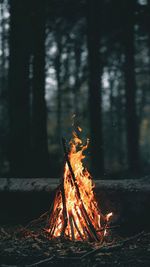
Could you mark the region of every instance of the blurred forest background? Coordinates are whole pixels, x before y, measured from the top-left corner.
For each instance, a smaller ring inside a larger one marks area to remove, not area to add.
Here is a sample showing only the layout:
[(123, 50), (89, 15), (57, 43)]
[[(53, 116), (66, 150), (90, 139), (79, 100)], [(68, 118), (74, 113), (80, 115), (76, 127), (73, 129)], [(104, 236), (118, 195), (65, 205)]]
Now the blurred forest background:
[(23, 0), (0, 0), (0, 177), (60, 177), (63, 167), (63, 153), (61, 145), (61, 136), (70, 137), (72, 129), (72, 115), (76, 114), (76, 123), (83, 129), (82, 138), (90, 137), (90, 146), (87, 155), (87, 163), (95, 178), (131, 178), (148, 174), (150, 170), (150, 0)]

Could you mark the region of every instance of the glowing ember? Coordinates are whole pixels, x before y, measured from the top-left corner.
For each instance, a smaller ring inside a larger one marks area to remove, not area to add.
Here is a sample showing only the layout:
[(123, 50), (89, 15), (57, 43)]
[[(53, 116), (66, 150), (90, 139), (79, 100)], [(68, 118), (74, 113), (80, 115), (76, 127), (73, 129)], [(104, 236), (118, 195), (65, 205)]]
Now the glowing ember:
[[(61, 237), (68, 238), (72, 240), (86, 240), (103, 241), (104, 237), (107, 233), (107, 225), (111, 216), (112, 216), (112, 212), (104, 216), (101, 212), (98, 206), (93, 189), (95, 185), (92, 180), (91, 176), (86, 168), (84, 168), (82, 161), (85, 157), (82, 153), (88, 148), (88, 139), (86, 145), (83, 145), (82, 140), (77, 136), (76, 132), (73, 132), (73, 137), (69, 144), (70, 144), (70, 150), (68, 153), (65, 146), (65, 157), (66, 161), (64, 169), (64, 175), (61, 184), (57, 190), (53, 205), (52, 212), (50, 216), (48, 232), (49, 232), (51, 238)], [(78, 127), (78, 130), (81, 131), (82, 129)]]

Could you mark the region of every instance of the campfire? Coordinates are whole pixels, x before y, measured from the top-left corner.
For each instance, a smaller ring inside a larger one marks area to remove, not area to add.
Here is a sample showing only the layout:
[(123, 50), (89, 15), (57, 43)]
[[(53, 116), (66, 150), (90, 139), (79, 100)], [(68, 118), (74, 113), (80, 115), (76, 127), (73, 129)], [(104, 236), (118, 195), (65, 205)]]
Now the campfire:
[[(130, 233), (124, 233), (129, 228), (124, 225), (110, 225), (110, 220), (112, 213), (103, 214), (98, 204), (94, 190), (95, 185), (90, 174), (83, 164), (84, 153), (88, 146), (88, 141), (84, 145), (76, 132), (73, 132), (73, 137), (68, 146), (63, 138), (64, 155), (65, 160), (63, 176), (59, 185), (56, 189), (56, 193), (50, 210), (47, 211), (35, 220), (29, 222), (28, 226), (16, 225), (5, 225), (0, 227), (0, 242), (1, 260), (2, 266), (58, 266), (75, 266), (79, 265), (83, 267), (87, 266), (131, 266), (133, 264), (137, 266), (149, 266), (150, 258), (149, 252), (150, 242), (150, 233), (143, 231), (131, 236)], [(139, 218), (141, 217), (147, 221), (147, 216), (148, 208), (147, 204), (149, 199), (148, 191), (138, 192), (137, 187), (127, 188), (125, 180), (125, 185), (127, 189), (124, 194), (127, 201), (123, 202), (125, 198), (122, 198), (122, 214), (126, 215), (130, 223), (130, 227), (131, 231), (135, 231), (135, 224), (139, 224), (141, 229), (141, 223), (140, 219), (136, 221), (137, 216), (136, 212), (130, 203), (136, 204), (137, 199), (142, 196), (141, 207), (143, 207), (143, 198), (146, 209), (145, 217), (142, 217), (141, 210), (137, 204)], [(116, 207), (120, 199), (118, 196), (120, 189), (115, 189), (114, 193), (115, 197), (109, 200), (115, 200)], [(114, 190), (113, 183), (110, 185), (111, 191)], [(133, 209), (129, 211), (125, 203)], [(47, 201), (49, 201), (49, 192), (47, 192)], [(101, 196), (101, 200), (105, 201), (105, 197)], [(139, 185), (145, 186), (145, 179), (144, 183)], [(133, 212), (132, 217), (130, 211), (132, 210)], [(119, 227), (119, 232), (115, 230)], [(131, 182), (132, 186), (136, 184)], [(136, 194), (134, 190), (129, 190), (135, 188)], [(146, 192), (148, 196), (145, 198)], [(118, 213), (116, 209), (115, 215)], [(123, 235), (119, 235), (122, 231)], [(39, 198), (39, 194), (36, 196)], [(133, 218), (135, 219), (132, 223)]]
[[(87, 149), (89, 141), (87, 140), (85, 146), (82, 141), (74, 130), (73, 136), (69, 144), (69, 150), (67, 147), (66, 142), (64, 138), (62, 140), (64, 151), (65, 160), (63, 177), (59, 186), (57, 189), (55, 197), (52, 205), (51, 210), (50, 216), (48, 222), (48, 227), (47, 231), (51, 239), (59, 237), (66, 238), (72, 240), (76, 240), (95, 241), (102, 242), (107, 234), (108, 236), (108, 226), (111, 215), (112, 217), (112, 212), (105, 215), (103, 215), (100, 209), (95, 195), (94, 190), (95, 185), (90, 174), (83, 164), (83, 159), (85, 158), (84, 151)], [(78, 127), (78, 131), (81, 132), (81, 128)]]

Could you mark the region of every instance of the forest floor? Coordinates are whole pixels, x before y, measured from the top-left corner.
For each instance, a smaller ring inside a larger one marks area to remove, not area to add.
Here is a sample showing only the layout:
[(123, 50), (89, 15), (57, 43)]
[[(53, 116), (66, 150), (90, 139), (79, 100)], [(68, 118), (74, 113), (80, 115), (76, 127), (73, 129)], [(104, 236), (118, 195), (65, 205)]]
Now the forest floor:
[(112, 231), (112, 240), (106, 242), (101, 245), (98, 243), (81, 242), (81, 241), (74, 242), (67, 240), (63, 241), (59, 239), (49, 240), (47, 236), (42, 234), (29, 231), (21, 226), (4, 226), (0, 226), (0, 266), (5, 267), (9, 266), (13, 267), (50, 266), (59, 266), (63, 267), (76, 266), (84, 267), (113, 266), (129, 267), (130, 266), (150, 266), (150, 232), (141, 232), (135, 235), (124, 237), (120, 237), (114, 232), (118, 230)]
[[(58, 179), (49, 180), (47, 179), (9, 179), (11, 180), (3, 179), (0, 185), (0, 252), (0, 267), (30, 267), (34, 266), (43, 267), (53, 266), (70, 267), (98, 267), (102, 266), (109, 267), (128, 267), (133, 266), (150, 267), (150, 220), (149, 216), (150, 204), (150, 177), (140, 180), (96, 181), (96, 192), (101, 204), (105, 203), (105, 210), (114, 212), (117, 219), (113, 221), (121, 228), (116, 228), (111, 231), (111, 238), (102, 244), (98, 243), (83, 242), (79, 241), (75, 242), (60, 239), (50, 240), (45, 232), (33, 227), (25, 227), (17, 223), (24, 223), (32, 218), (40, 218), (37, 215), (43, 212), (43, 210), (48, 210), (55, 192), (54, 190), (59, 183)], [(10, 221), (10, 225), (5, 223)], [(147, 229), (147, 231), (142, 231), (142, 229)]]

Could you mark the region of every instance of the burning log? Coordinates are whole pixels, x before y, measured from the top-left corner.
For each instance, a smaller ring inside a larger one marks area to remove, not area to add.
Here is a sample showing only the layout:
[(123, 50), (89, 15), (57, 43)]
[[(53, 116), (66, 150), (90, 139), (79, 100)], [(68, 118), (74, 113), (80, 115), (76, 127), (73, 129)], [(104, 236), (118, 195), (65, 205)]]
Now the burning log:
[(107, 232), (109, 218), (113, 215), (110, 213), (105, 216), (102, 214), (98, 206), (93, 189), (94, 185), (91, 177), (88, 171), (83, 166), (82, 161), (84, 157), (83, 152), (87, 147), (88, 145), (83, 145), (81, 140), (74, 131), (73, 133), (73, 138), (70, 143), (70, 152), (66, 145), (66, 140), (63, 138), (62, 140), (64, 151), (65, 162), (63, 178), (60, 185), (57, 190), (48, 223), (49, 224), (48, 231), (50, 238), (62, 237), (63, 238), (68, 238), (71, 240), (81, 240), (100, 241), (102, 242)]
[(80, 203), (80, 207), (82, 215), (88, 227), (88, 231), (89, 233), (91, 238), (93, 239), (94, 237), (95, 241), (98, 241), (99, 240), (96, 232), (90, 220), (84, 205), (82, 200), (80, 194), (79, 188), (77, 183), (76, 178), (72, 169), (71, 164), (69, 160), (66, 144), (66, 142), (64, 138), (62, 140), (65, 154), (65, 158), (69, 168), (73, 181), (75, 187), (76, 189), (78, 199), (79, 197)]

